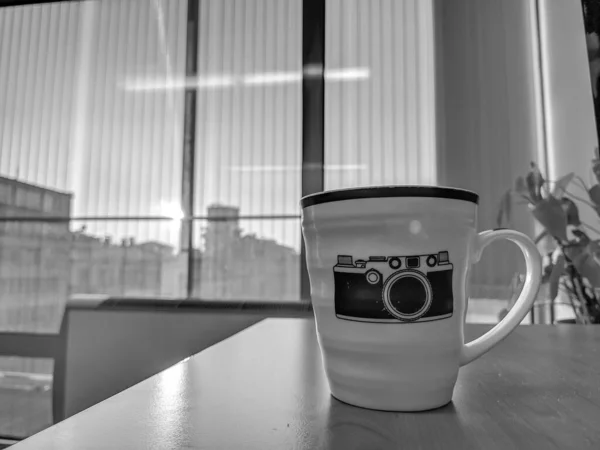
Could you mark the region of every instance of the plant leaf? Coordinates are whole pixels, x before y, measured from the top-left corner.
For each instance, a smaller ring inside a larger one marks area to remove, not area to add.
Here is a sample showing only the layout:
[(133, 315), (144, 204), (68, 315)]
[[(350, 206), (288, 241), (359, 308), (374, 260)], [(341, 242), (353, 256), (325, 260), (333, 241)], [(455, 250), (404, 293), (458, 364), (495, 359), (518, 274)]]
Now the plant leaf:
[(545, 184), (545, 180), (542, 175), (538, 167), (534, 162), (530, 163), (531, 168), (527, 175), (525, 179), (526, 184), (530, 197), (535, 204), (543, 200), (542, 193), (542, 188)]
[(567, 219), (567, 224), (575, 226), (581, 226), (581, 222), (579, 216), (577, 205), (569, 198), (561, 198), (560, 200)]
[(572, 172), (560, 178), (555, 184), (551, 194), (553, 196), (560, 199), (565, 193), (566, 187), (568, 186), (575, 176), (575, 172)]
[(548, 231), (544, 229), (544, 230), (537, 235), (534, 239), (534, 243), (537, 245), (540, 242), (547, 236), (548, 236)]
[(546, 230), (554, 237), (560, 241), (568, 241), (566, 232), (567, 222), (567, 217), (565, 212), (562, 207), (561, 202), (557, 199), (550, 195), (546, 198), (541, 200), (535, 205), (530, 207), (532, 213), (539, 223), (543, 225)]
[(549, 279), (549, 290), (550, 300), (554, 300), (558, 295), (560, 280), (565, 271), (565, 258), (562, 252), (554, 263)]
[(588, 240), (582, 240), (582, 244), (571, 246), (565, 249), (565, 253), (571, 260), (573, 264), (581, 275), (595, 288), (600, 288), (600, 267), (597, 261), (597, 257), (599, 245), (596, 241), (592, 241)]
[(599, 216), (600, 214), (600, 185), (596, 184), (589, 189), (588, 194), (590, 199), (594, 205), (596, 211)]
[(598, 183), (600, 183), (600, 160), (596, 158), (593, 160), (592, 161), (592, 169)]

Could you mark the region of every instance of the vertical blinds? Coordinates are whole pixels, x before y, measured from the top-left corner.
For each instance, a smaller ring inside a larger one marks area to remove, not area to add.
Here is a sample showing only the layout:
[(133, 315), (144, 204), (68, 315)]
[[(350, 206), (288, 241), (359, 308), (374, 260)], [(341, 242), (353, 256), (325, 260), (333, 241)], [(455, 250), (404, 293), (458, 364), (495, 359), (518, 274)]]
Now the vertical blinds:
[(436, 167), (435, 68), (433, 35), (433, 6), (431, 0), (328, 0), (326, 15), (326, 59), (328, 70), (350, 67), (364, 68), (369, 74), (368, 78), (342, 83), (327, 79), (326, 92), (326, 138), (325, 157), (326, 165), (325, 182), (326, 188), (340, 188), (361, 185), (390, 184), (436, 184)]
[[(1, 53), (0, 72), (1, 144), (0, 173), (54, 188), (73, 191), (76, 215), (160, 215), (178, 203), (180, 191), (182, 88), (191, 82), (199, 85), (196, 210), (200, 215), (213, 202), (237, 205), (247, 214), (296, 214), (300, 180), (301, 44), (301, 0), (229, 0), (200, 2), (199, 80), (184, 80), (185, 0), (58, 3), (59, 4), (0, 10)], [(433, 17), (431, 0), (327, 1), (326, 188), (389, 183), (436, 183), (434, 91)]]

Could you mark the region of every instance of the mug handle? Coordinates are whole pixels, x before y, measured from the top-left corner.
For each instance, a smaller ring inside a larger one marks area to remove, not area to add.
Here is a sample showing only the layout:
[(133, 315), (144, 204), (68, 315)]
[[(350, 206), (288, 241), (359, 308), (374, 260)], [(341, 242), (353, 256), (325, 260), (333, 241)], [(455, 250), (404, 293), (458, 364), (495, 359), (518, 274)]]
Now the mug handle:
[(499, 239), (507, 239), (517, 244), (525, 257), (526, 267), (526, 276), (524, 285), (519, 297), (507, 315), (489, 331), (482, 336), (462, 346), (460, 357), (460, 366), (466, 365), (484, 354), (510, 334), (523, 319), (531, 308), (540, 288), (542, 273), (542, 261), (541, 256), (534, 242), (527, 236), (515, 230), (503, 229), (483, 231), (476, 237), (475, 252), (472, 263), (477, 263), (480, 259), (483, 250), (491, 243)]

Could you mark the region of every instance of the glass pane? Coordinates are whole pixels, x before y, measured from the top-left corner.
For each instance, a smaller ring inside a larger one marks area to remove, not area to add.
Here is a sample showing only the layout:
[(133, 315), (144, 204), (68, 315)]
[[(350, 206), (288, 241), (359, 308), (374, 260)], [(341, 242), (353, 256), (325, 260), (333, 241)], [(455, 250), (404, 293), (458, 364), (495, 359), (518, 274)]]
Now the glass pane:
[[(182, 74), (184, 70), (186, 0), (95, 1), (60, 3), (0, 9), (0, 147), (0, 175), (45, 188), (71, 193), (71, 213), (77, 216), (89, 215), (168, 216), (174, 204), (179, 204), (181, 188), (181, 160), (183, 99), (181, 90), (148, 89), (148, 79), (165, 81)], [(34, 211), (59, 212), (52, 199), (40, 198), (41, 191), (30, 188), (26, 190), (17, 189), (13, 194), (20, 209), (11, 214), (30, 215)], [(0, 201), (11, 193), (0, 193)]]
[(355, 1), (327, 0), (326, 27), (325, 154), (325, 188), (330, 189), (367, 185), (390, 184), (436, 184), (435, 112), (434, 83), (433, 9), (431, 0), (359, 0)]
[(15, 438), (24, 438), (52, 425), (52, 383), (53, 361), (46, 359), (36, 359), (12, 357), (0, 357), (0, 436)]
[(300, 275), (300, 221), (296, 219), (238, 219), (239, 210), (235, 208), (215, 206), (209, 208), (209, 217), (222, 217), (229, 216), (228, 220), (195, 221), (195, 232), (198, 239), (199, 252), (194, 264), (194, 295), (204, 299), (297, 301), (300, 297), (299, 287)]
[(264, 215), (299, 214), (301, 152), (301, 120), (302, 0), (208, 0), (200, 3), (197, 133), (195, 216), (205, 216), (209, 205), (218, 203), (239, 208), (242, 215)]

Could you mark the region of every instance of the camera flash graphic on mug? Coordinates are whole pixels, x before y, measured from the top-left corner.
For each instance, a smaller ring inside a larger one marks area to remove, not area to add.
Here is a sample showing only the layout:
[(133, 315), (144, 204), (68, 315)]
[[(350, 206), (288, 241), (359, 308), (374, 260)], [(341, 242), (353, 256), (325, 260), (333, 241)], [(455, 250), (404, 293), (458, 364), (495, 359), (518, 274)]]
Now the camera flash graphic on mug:
[(338, 318), (346, 320), (366, 322), (397, 323), (434, 321), (451, 317), (453, 313), (453, 304), (452, 281), (453, 270), (448, 251), (441, 251), (433, 254), (404, 256), (372, 256), (356, 259), (351, 255), (338, 255), (337, 264), (333, 267), (335, 287), (335, 311)]

